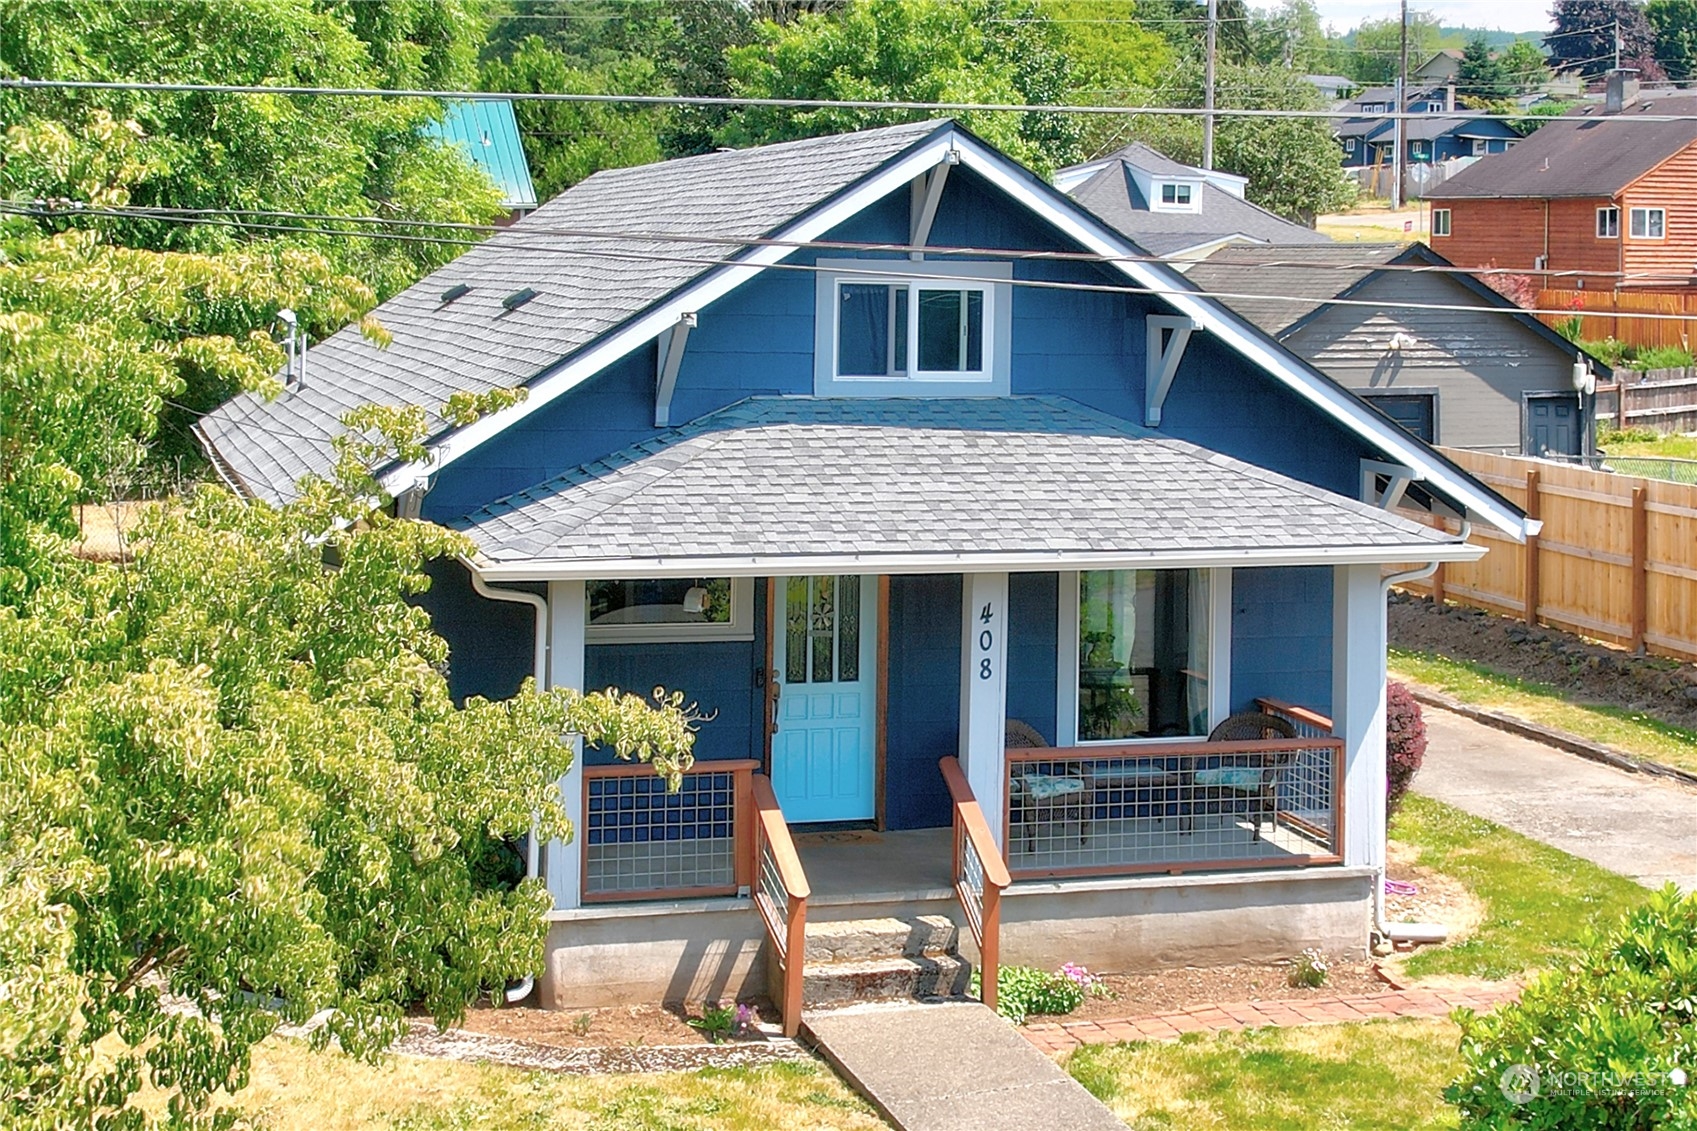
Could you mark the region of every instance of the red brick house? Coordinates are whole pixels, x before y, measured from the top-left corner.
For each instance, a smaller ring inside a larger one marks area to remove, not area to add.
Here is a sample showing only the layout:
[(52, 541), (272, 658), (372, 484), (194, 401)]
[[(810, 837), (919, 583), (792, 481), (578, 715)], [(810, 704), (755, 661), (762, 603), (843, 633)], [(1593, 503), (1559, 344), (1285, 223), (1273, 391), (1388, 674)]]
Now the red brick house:
[(1635, 82), (1614, 77), (1605, 104), (1582, 107), (1546, 125), (1507, 152), (1484, 158), (1428, 193), (1430, 246), (1458, 266), (1594, 273), (1548, 279), (1550, 288), (1668, 290), (1697, 286), (1697, 121), (1655, 121), (1663, 115), (1697, 115), (1697, 91), (1638, 92)]

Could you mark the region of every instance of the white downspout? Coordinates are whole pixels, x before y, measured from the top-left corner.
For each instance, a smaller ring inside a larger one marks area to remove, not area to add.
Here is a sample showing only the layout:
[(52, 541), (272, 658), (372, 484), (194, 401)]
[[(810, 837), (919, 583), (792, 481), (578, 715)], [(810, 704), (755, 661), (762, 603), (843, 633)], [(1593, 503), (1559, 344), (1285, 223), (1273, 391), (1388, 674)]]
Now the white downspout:
[[(1388, 878), (1386, 866), (1382, 865), (1376, 873), (1373, 897), (1373, 927), (1380, 937), (1392, 942), (1441, 943), (1447, 938), (1447, 928), (1440, 924), (1418, 923), (1388, 924), (1385, 918), (1385, 886)], [(1388, 599), (1389, 590), (1396, 585), (1427, 578), (1435, 574), (1441, 563), (1433, 561), (1413, 570), (1392, 574), (1381, 580), (1382, 599)], [(1470, 534), (1471, 522), (1463, 517), (1459, 532), (1460, 541), (1465, 542)]]
[[(549, 663), (548, 610), (546, 599), (537, 594), (516, 590), (489, 587), (471, 562), (462, 558), (462, 563), (470, 573), (474, 591), (484, 598), (532, 606), (534, 613), (534, 672), (537, 689), (547, 688)], [(527, 842), (526, 863), (526, 878), (536, 878), (539, 872), (540, 845), (534, 826)], [(535, 976), (527, 976), (505, 990), (505, 999), (510, 1004), (515, 1004), (530, 996), (535, 986)]]

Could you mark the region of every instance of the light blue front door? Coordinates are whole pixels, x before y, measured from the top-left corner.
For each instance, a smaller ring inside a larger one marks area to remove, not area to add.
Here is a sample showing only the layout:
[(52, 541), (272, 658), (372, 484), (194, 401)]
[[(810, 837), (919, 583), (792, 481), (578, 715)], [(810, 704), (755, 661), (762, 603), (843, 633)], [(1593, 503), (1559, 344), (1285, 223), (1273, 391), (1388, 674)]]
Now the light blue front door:
[(779, 681), (778, 724), (772, 745), (772, 781), (786, 820), (793, 823), (864, 820), (875, 816), (875, 700), (876, 608), (874, 579), (850, 575), (778, 578), (778, 619), (774, 627), (774, 667)]

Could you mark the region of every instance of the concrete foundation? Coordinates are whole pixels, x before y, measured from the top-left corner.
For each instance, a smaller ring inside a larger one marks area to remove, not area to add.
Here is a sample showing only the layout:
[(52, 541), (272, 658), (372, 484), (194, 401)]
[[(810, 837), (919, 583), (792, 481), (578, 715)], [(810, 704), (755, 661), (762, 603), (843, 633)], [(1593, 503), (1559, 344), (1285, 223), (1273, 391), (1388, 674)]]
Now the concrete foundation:
[[(1363, 957), (1367, 951), (1373, 871), (1363, 868), (1327, 867), (1298, 872), (1256, 872), (1017, 883), (1003, 895), (1001, 962), (1050, 968), (1074, 961), (1104, 973), (1148, 972), (1182, 967), (1277, 962), (1313, 946), (1335, 957)], [(661, 904), (605, 905), (554, 914), (538, 1001), (548, 1008), (579, 1009), (629, 1003), (722, 1000), (767, 993), (770, 974), (764, 929), (749, 899), (720, 899)], [(935, 913), (960, 922), (954, 903), (929, 890), (913, 892), (906, 901), (890, 892), (862, 904), (843, 896), (826, 897), (810, 908), (810, 922)], [(960, 955), (978, 960), (969, 934), (960, 932)]]
[(1303, 872), (1241, 873), (1016, 884), (1005, 892), (1002, 904), (1001, 963), (1047, 967), (1075, 961), (1103, 973), (1147, 972), (1182, 967), (1277, 962), (1313, 946), (1335, 957), (1364, 957), (1368, 949), (1373, 873), (1368, 869), (1329, 868)]

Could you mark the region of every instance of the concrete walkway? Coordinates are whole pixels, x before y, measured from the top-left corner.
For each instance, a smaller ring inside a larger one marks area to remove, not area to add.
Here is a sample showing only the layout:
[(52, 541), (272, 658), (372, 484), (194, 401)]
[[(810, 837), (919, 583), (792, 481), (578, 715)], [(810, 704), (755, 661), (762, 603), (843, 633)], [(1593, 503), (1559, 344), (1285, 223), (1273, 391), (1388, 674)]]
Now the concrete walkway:
[(1654, 888), (1671, 880), (1687, 891), (1697, 890), (1697, 791), (1665, 779), (1622, 771), (1494, 729), (1438, 708), (1425, 708), (1429, 744), (1425, 762), (1413, 785), (1416, 791), (1489, 820)]
[(1468, 986), (1431, 989), (1417, 987), (1367, 994), (1203, 1005), (1187, 1009), (1111, 1020), (1039, 1023), (1021, 1030), (1034, 1047), (1049, 1055), (1068, 1052), (1082, 1045), (1128, 1041), (1173, 1040), (1186, 1033), (1232, 1031), (1269, 1026), (1319, 1025), (1403, 1017), (1444, 1017), (1463, 1005), (1482, 1013), (1519, 995), (1515, 984), (1482, 982)]
[(1099, 1131), (1126, 1131), (1123, 1123), (1003, 1019), (975, 1001), (878, 1003), (803, 1014), (803, 1029), (834, 1067), (900, 1131)]

